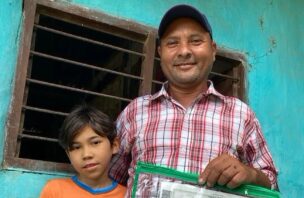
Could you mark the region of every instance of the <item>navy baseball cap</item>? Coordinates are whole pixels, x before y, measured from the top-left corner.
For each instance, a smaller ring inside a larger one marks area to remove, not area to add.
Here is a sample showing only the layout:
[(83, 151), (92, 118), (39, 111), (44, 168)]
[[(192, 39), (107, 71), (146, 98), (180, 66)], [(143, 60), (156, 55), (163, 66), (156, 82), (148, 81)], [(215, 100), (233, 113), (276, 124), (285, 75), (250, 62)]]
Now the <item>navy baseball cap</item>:
[(175, 19), (183, 17), (187, 17), (191, 18), (195, 20), (200, 24), (201, 24), (204, 29), (209, 33), (212, 40), (212, 30), (210, 25), (205, 15), (195, 8), (189, 5), (183, 4), (181, 4), (179, 5), (174, 6), (167, 11), (164, 15), (160, 23), (158, 31), (158, 38), (160, 39), (163, 35), (165, 32), (165, 31), (167, 28)]

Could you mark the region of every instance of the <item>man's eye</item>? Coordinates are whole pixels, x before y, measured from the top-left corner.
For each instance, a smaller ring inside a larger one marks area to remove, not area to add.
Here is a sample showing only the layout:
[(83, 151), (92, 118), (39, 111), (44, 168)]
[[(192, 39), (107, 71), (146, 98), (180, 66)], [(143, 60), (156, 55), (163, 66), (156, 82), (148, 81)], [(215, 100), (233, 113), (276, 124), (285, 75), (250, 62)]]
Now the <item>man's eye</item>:
[(178, 43), (178, 42), (174, 40), (171, 40), (167, 41), (167, 46), (172, 47), (177, 45)]
[(192, 44), (197, 45), (201, 44), (202, 42), (202, 40), (200, 39), (192, 39), (191, 42)]

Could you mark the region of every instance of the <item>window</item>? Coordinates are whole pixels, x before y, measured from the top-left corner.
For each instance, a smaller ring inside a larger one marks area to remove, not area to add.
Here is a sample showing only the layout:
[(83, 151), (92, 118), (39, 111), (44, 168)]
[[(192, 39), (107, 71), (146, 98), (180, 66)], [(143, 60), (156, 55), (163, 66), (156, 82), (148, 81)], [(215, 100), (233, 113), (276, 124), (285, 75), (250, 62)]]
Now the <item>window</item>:
[[(6, 141), (4, 165), (32, 170), (51, 171), (70, 171), (68, 160), (63, 150), (58, 144), (57, 138), (59, 129), (65, 116), (75, 105), (85, 102), (95, 106), (108, 114), (114, 119), (132, 99), (143, 94), (154, 93), (160, 88), (164, 78), (161, 72), (159, 60), (155, 52), (156, 30), (153, 28), (109, 16), (105, 14), (64, 3), (42, 0), (25, 0), (24, 14), (25, 14), (23, 37), (21, 44), (16, 76), (12, 107), (8, 123), (8, 133)], [(234, 53), (219, 51), (212, 73), (210, 77), (220, 92), (227, 95), (231, 95), (244, 99), (244, 80), (242, 58)]]
[(5, 149), (5, 166), (23, 167), (27, 169), (54, 170), (68, 170), (70, 166), (66, 166), (67, 158), (57, 141), (58, 131), (65, 116), (75, 105), (86, 102), (99, 108), (115, 119), (120, 111), (134, 98), (140, 95), (151, 92), (152, 70), (155, 48), (155, 29), (131, 22), (108, 16), (102, 13), (84, 9), (70, 4), (38, 0), (27, 0), (24, 7), (25, 21), (23, 40), (18, 64), (12, 111), (8, 125), (8, 134), (7, 145)]

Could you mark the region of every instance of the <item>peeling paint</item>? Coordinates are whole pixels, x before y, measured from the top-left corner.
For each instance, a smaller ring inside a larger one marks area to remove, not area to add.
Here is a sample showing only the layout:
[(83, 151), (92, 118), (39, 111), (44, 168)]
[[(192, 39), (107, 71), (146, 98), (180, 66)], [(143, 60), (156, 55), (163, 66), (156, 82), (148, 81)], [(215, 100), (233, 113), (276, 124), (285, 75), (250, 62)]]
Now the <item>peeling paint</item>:
[[(259, 55), (256, 54), (252, 55), (251, 56), (253, 60), (252, 64), (254, 65), (257, 64), (261, 63), (261, 60), (268, 56), (272, 53), (273, 53), (275, 48), (277, 48), (277, 42), (274, 36), (270, 36), (272, 37), (269, 37), (268, 42), (269, 40), (269, 46), (267, 51), (266, 52)], [(248, 56), (250, 56), (249, 53)]]
[(259, 20), (259, 24), (261, 28), (262, 32), (264, 29), (264, 17), (262, 16), (260, 16)]
[(273, 36), (272, 35), (269, 39), (270, 45), (271, 47), (269, 48), (273, 49), (277, 47), (277, 42), (275, 37)]

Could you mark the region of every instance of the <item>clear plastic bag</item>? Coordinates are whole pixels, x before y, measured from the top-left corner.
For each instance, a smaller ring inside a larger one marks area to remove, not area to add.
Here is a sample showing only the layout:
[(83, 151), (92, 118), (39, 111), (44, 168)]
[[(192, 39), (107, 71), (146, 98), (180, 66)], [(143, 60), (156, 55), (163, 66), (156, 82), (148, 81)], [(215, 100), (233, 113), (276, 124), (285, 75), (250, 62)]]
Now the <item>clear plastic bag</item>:
[(249, 185), (243, 185), (235, 189), (230, 189), (223, 186), (218, 186), (218, 185), (213, 188), (207, 188), (204, 186), (198, 184), (198, 174), (188, 173), (181, 172), (176, 170), (165, 167), (142, 162), (138, 162), (136, 168), (134, 182), (132, 190), (132, 198), (179, 198), (183, 197), (190, 198), (200, 198), (204, 197), (211, 198), (242, 198), (246, 197), (263, 198), (279, 198), (280, 196), (279, 192), (257, 186)]

